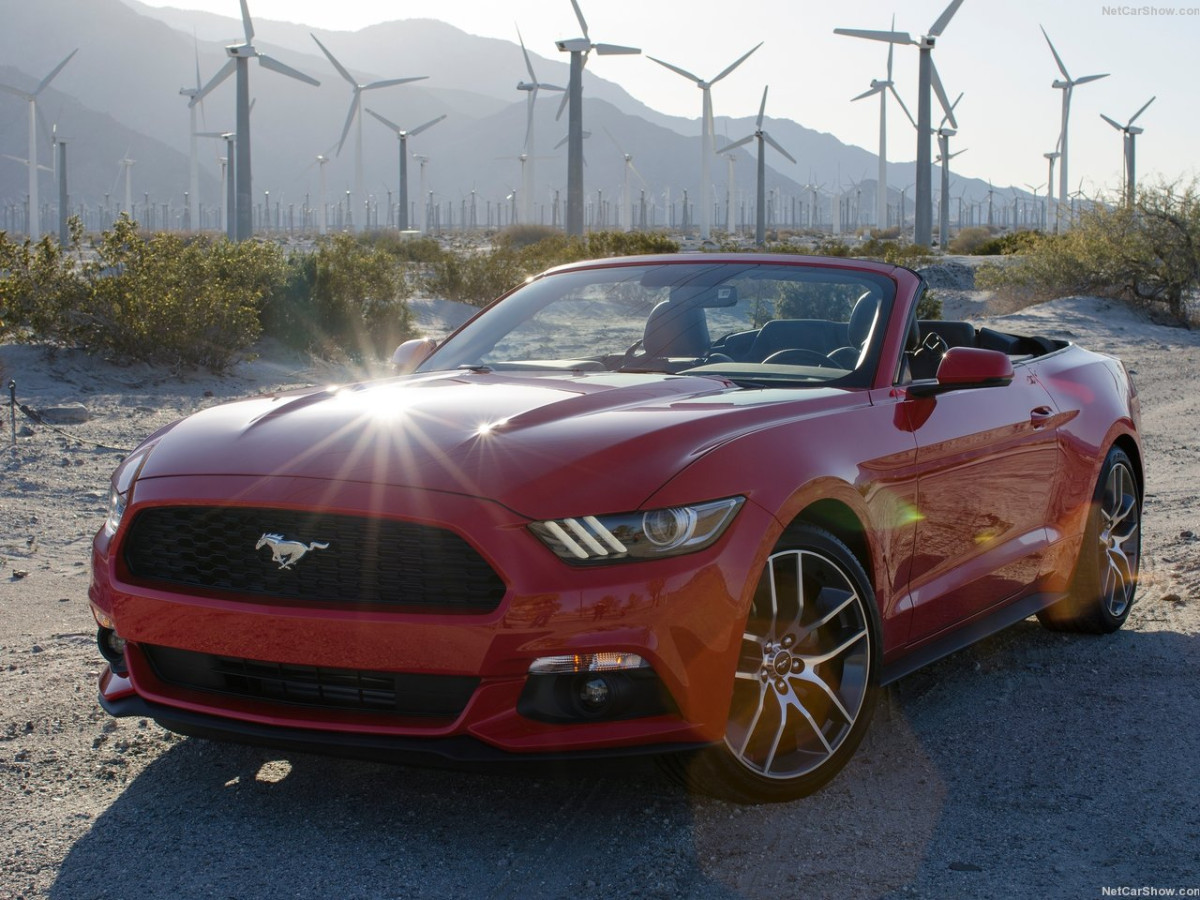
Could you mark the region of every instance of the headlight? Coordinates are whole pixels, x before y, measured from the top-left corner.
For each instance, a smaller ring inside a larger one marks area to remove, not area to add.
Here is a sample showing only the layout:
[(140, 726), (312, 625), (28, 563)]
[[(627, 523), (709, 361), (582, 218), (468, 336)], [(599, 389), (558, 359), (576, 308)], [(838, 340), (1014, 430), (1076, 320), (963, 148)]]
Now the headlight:
[(560, 558), (573, 563), (587, 563), (659, 558), (693, 552), (706, 548), (720, 537), (744, 501), (741, 496), (687, 506), (608, 515), (575, 517), (533, 523), (528, 528)]
[(111, 482), (107, 516), (104, 527), (107, 535), (111, 536), (116, 533), (125, 511), (133, 485), (145, 464), (155, 444), (148, 444), (139, 448), (123, 461), (114, 474)]

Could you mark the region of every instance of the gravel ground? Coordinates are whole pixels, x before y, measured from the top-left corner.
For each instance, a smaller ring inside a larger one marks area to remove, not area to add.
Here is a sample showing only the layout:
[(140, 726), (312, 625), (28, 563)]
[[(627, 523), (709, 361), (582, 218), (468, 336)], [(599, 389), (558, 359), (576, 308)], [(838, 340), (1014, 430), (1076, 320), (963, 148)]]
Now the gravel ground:
[[(179, 738), (146, 721), (109, 719), (95, 702), (98, 661), (86, 598), (89, 541), (103, 514), (108, 476), (121, 454), (86, 442), (126, 448), (161, 424), (206, 405), (279, 385), (337, 380), (345, 374), (278, 359), (245, 364), (224, 378), (107, 365), (77, 354), (0, 346), (0, 367), (18, 383), (18, 400), (39, 409), (79, 401), (93, 418), (57, 431), (34, 425), (9, 450), (6, 419), (0, 457), (0, 897), (119, 898), (698, 897), (1101, 897), (1145, 887), (1200, 893), (1200, 537), (1200, 334), (1155, 324), (1141, 314), (1106, 301), (1068, 298), (1000, 319), (999, 328), (1057, 334), (1125, 358), (1140, 388), (1149, 465), (1142, 585), (1126, 629), (1104, 638), (1051, 635), (1031, 620), (908, 677), (889, 689), (866, 741), (845, 771), (824, 792), (795, 803), (749, 808), (686, 794), (643, 762), (600, 773), (585, 765), (530, 774), (445, 772), (344, 761)], [(955, 293), (947, 316), (986, 313), (986, 298)]]

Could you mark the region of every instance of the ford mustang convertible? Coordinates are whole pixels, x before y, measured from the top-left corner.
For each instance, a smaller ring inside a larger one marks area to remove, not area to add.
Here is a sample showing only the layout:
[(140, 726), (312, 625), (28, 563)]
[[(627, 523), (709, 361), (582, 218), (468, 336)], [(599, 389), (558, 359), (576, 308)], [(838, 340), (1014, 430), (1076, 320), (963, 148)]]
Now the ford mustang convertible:
[(683, 254), (610, 259), (562, 266), (531, 279), (478, 314), (444, 341), (413, 340), (396, 349), (394, 378), (252, 398), (207, 409), (149, 436), (114, 472), (108, 518), (94, 540), (90, 601), (104, 658), (99, 701), (112, 715), (148, 717), (179, 733), (318, 752), (452, 766), (651, 754), (687, 786), (747, 803), (791, 799), (816, 791), (850, 759), (868, 726), (881, 685), (1034, 614), (1050, 629), (1103, 633), (1119, 629), (1131, 610), (1138, 573), (1143, 476), (1137, 392), (1122, 362), (1047, 336), (1020, 335), (917, 315), (926, 283), (912, 270), (874, 262), (749, 254)]

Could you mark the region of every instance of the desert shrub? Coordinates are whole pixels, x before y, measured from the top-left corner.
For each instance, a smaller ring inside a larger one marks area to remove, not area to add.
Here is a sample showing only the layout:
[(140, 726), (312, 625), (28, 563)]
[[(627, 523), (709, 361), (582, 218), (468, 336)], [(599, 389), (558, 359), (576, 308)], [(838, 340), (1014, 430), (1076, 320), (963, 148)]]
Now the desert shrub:
[(986, 245), (992, 240), (992, 233), (986, 226), (975, 226), (961, 229), (948, 244), (948, 251), (955, 254), (969, 255), (977, 253), (979, 247)]
[(916, 312), (917, 318), (923, 320), (940, 320), (943, 315), (943, 305), (941, 300), (934, 291), (926, 289), (918, 302)]
[(903, 244), (897, 241), (873, 238), (866, 241), (853, 252), (854, 256), (881, 260), (890, 264), (916, 269), (929, 264), (934, 259), (930, 248), (916, 244)]
[(1173, 317), (1185, 322), (1188, 297), (1200, 287), (1200, 192), (1195, 181), (1187, 185), (1165, 184), (1143, 188), (1135, 208), (1097, 203), (1082, 211), (1074, 227), (1060, 235), (1045, 235), (1035, 240), (1015, 262), (1005, 266), (984, 266), (977, 274), (977, 285), (1027, 302), (1076, 293), (1092, 293), (1162, 304)]
[(392, 245), (360, 240), (346, 233), (321, 241), (314, 252), (294, 255), (287, 261), (284, 279), (263, 305), (261, 320), (265, 333), (293, 347), (329, 356), (348, 354), (356, 359), (386, 353), (411, 334), (411, 321), (407, 303), (408, 289), (403, 266), (391, 253)]
[(561, 234), (558, 230), (549, 226), (530, 224), (518, 224), (509, 226), (500, 231), (496, 238), (496, 243), (515, 248), (526, 247)]
[(85, 283), (73, 259), (48, 235), (35, 244), (26, 239), (20, 243), (12, 241), (5, 232), (0, 232), (0, 336), (35, 340), (43, 338), (56, 339), (64, 329), (66, 316), (79, 306), (85, 291)]
[(260, 329), (258, 313), (261, 300), (282, 278), (282, 253), (275, 244), (252, 242), (235, 243), (201, 238), (186, 240), (176, 235), (160, 233), (146, 238), (140, 237), (136, 223), (124, 215), (99, 241), (97, 261), (83, 268), (88, 285), (83, 303), (64, 329), (64, 335), (92, 350), (104, 350), (123, 360), (136, 360), (224, 370), (259, 337)]
[(428, 236), (418, 237), (403, 236), (391, 231), (383, 231), (359, 238), (363, 243), (386, 253), (396, 261), (410, 263), (432, 263), (441, 259), (445, 252), (436, 240)]

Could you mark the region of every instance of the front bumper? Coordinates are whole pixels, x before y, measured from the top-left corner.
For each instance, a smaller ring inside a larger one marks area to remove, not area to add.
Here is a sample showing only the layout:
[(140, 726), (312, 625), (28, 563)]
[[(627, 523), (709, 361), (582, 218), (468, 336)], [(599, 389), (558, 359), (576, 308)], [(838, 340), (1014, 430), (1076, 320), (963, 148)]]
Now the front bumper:
[[(524, 518), (473, 498), (440, 496), (434, 513), (410, 518), (458, 532), (496, 569), (508, 587), (498, 610), (484, 614), (423, 614), (409, 610), (357, 609), (230, 596), (133, 582), (121, 562), (120, 539), (98, 535), (94, 547), (91, 604), (127, 642), (128, 675), (104, 674), (100, 702), (111, 714), (148, 716), (182, 733), (359, 756), (395, 758), (412, 755), (463, 762), (532, 753), (541, 760), (559, 755), (640, 753), (702, 746), (722, 739), (746, 609), (776, 524), (765, 512), (748, 502), (721, 541), (701, 553), (661, 560), (576, 569), (561, 562), (527, 531)], [(142, 648), (160, 647), (290, 665), (477, 678), (478, 684), (461, 712), (451, 717), (405, 717), (370, 711), (328, 710), (181, 686), (161, 677)], [(537, 721), (518, 710), (532, 661), (542, 656), (611, 652), (635, 653), (647, 660), (671, 700), (671, 713), (597, 721)], [(261, 480), (241, 484), (196, 478), (139, 482), (129, 517), (142, 505), (186, 501), (203, 505), (231, 495), (248, 504), (278, 507), (277, 494)], [(359, 515), (378, 508), (429, 511), (436, 506), (420, 491), (349, 486), (339, 492), (336, 511)]]

